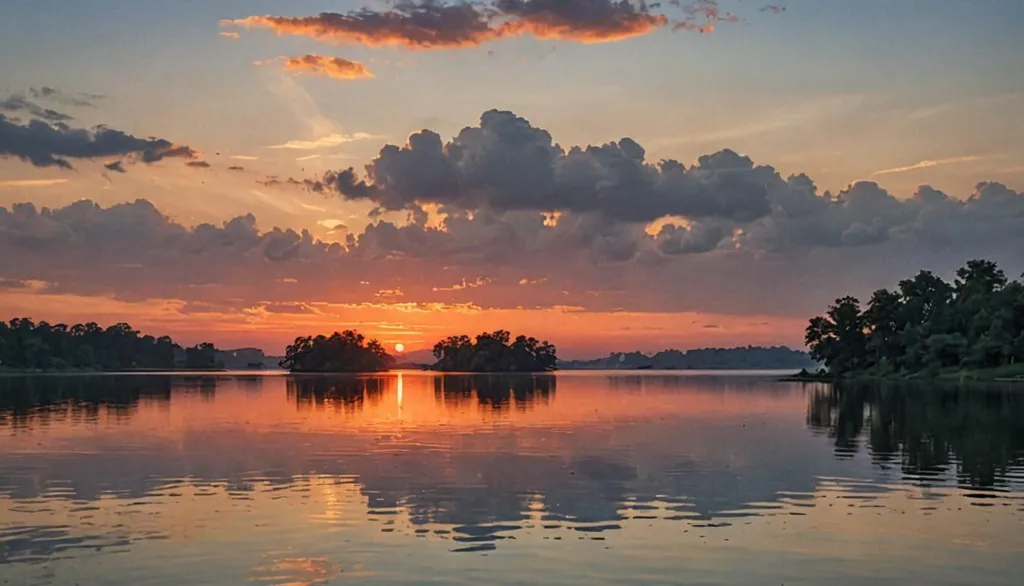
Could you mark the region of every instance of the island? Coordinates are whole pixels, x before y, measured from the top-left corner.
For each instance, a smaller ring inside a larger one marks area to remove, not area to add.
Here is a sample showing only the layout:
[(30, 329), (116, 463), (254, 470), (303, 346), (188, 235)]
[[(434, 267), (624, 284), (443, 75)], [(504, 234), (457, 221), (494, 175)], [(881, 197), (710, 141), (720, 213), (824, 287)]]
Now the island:
[(466, 335), (448, 337), (438, 342), (432, 350), (437, 361), (430, 369), (446, 372), (486, 373), (521, 373), (548, 372), (556, 370), (558, 366), (557, 352), (555, 346), (546, 341), (520, 335), (513, 340), (510, 333), (504, 329), (489, 333), (482, 333), (472, 340)]
[(340, 333), (336, 332), (329, 336), (309, 336), (296, 338), (293, 344), (288, 346), (284, 357), (280, 363), (281, 367), (294, 373), (367, 373), (388, 371), (396, 362), (376, 339), (367, 340), (365, 336), (353, 330), (347, 330)]
[(796, 378), (819, 379), (866, 378), (870, 377), (975, 380), (1024, 380), (1024, 282), (1009, 279), (994, 261), (972, 260), (956, 271), (956, 279), (951, 283), (926, 270), (899, 282), (895, 290), (883, 289), (875, 291), (864, 309), (857, 298), (848, 296), (837, 299), (822, 316), (811, 318), (804, 337), (812, 357), (825, 365), (823, 371)]

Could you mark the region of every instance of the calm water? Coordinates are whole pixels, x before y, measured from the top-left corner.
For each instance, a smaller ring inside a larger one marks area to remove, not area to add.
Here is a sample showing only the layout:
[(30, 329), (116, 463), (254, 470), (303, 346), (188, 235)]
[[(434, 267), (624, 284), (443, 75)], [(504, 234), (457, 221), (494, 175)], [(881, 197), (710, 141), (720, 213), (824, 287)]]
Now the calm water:
[(526, 378), (446, 377), (411, 373), (369, 378), (296, 378), (281, 376), (148, 376), (0, 378), (0, 584), (198, 585), (443, 584), (707, 584), (740, 585), (1019, 584), (1024, 571), (1024, 392), (997, 388), (968, 390), (856, 388), (839, 392), (825, 386), (774, 383), (769, 377), (586, 373)]

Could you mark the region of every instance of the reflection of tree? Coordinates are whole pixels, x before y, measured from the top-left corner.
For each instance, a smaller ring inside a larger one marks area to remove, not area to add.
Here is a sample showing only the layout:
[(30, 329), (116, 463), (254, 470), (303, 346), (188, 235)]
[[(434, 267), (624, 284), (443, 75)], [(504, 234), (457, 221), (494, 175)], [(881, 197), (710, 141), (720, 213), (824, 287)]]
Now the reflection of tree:
[(812, 429), (826, 432), (835, 442), (837, 456), (849, 456), (856, 452), (861, 442), (867, 442), (874, 462), (881, 464), (897, 463), (906, 475), (931, 476), (954, 470), (962, 486), (989, 487), (1005, 484), (1010, 468), (1024, 463), (1024, 398), (1012, 389), (994, 386), (981, 387), (937, 386), (918, 384), (885, 385), (875, 384), (845, 384), (839, 387), (821, 386), (810, 395), (806, 421)]
[(556, 390), (557, 380), (555, 376), (547, 375), (446, 375), (434, 378), (435, 397), (437, 401), (451, 407), (462, 407), (474, 401), (482, 407), (487, 407), (496, 411), (505, 411), (514, 405), (517, 410), (524, 411), (539, 405), (548, 404)]
[(121, 419), (128, 417), (135, 412), (139, 401), (144, 397), (167, 402), (171, 397), (172, 378), (168, 376), (146, 375), (142, 376), (28, 376), (0, 377), (0, 426), (14, 425), (19, 426), (34, 423), (45, 425), (55, 417), (89, 420), (95, 420), (102, 411)]
[(394, 379), (385, 377), (339, 376), (290, 377), (287, 382), (287, 392), (289, 397), (295, 400), (300, 409), (323, 408), (329, 407), (337, 411), (356, 412), (362, 409), (367, 401), (374, 404), (380, 401), (385, 391)]

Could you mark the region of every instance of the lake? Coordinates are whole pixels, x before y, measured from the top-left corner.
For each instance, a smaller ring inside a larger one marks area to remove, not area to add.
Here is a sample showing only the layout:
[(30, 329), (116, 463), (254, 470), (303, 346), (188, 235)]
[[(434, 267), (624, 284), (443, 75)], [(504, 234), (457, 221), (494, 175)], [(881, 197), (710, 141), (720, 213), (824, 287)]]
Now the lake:
[(734, 585), (1019, 584), (1024, 573), (1024, 392), (1007, 387), (961, 388), (848, 388), (776, 382), (772, 373), (573, 372), (533, 377), (471, 377), (409, 372), (369, 377), (295, 377), (267, 374), (0, 377), (0, 583), (22, 585), (102, 585), (553, 584), (708, 584)]

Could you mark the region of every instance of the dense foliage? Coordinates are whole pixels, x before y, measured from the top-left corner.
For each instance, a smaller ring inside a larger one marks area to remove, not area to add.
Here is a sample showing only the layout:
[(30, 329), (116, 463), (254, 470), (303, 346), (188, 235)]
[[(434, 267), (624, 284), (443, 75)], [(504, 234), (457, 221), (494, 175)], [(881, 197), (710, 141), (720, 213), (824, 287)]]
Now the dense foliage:
[(883, 289), (875, 292), (863, 311), (857, 298), (847, 296), (837, 300), (824, 315), (810, 320), (805, 339), (813, 357), (825, 364), (831, 374), (865, 373), (888, 374), (937, 374), (946, 369), (980, 370), (1024, 364), (1024, 283), (1009, 280), (994, 262), (974, 259), (957, 271), (954, 283), (950, 284), (928, 271), (922, 271), (914, 277), (900, 281), (895, 291)]
[(639, 352), (623, 353), (614, 353), (605, 358), (565, 362), (560, 364), (561, 369), (574, 369), (629, 370), (635, 369), (678, 370), (766, 369), (813, 369), (817, 366), (807, 353), (784, 347), (755, 347), (749, 346), (734, 348), (711, 348), (695, 349), (687, 351), (667, 350), (650, 355)]
[(60, 324), (52, 325), (44, 321), (36, 323), (27, 318), (15, 318), (6, 323), (0, 321), (0, 368), (7, 370), (109, 370), (196, 368), (217, 368), (216, 350), (212, 344), (204, 344), (183, 350), (167, 336), (157, 337), (142, 334), (124, 322), (104, 328), (94, 323), (72, 325)]
[(512, 340), (509, 331), (500, 330), (492, 333), (484, 333), (477, 336), (475, 342), (467, 336), (452, 336), (438, 342), (433, 349), (433, 353), (438, 362), (433, 366), (437, 370), (448, 372), (542, 372), (555, 370), (558, 362), (555, 347), (546, 341), (540, 341), (531, 337), (519, 336)]
[(367, 340), (363, 335), (351, 330), (340, 333), (336, 332), (330, 336), (300, 337), (287, 347), (285, 357), (280, 363), (283, 368), (295, 372), (344, 372), (348, 373), (369, 372), (377, 372), (387, 370), (394, 364), (394, 360), (377, 340)]

